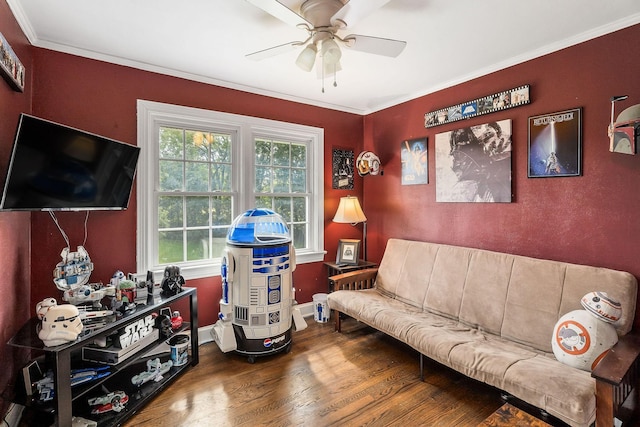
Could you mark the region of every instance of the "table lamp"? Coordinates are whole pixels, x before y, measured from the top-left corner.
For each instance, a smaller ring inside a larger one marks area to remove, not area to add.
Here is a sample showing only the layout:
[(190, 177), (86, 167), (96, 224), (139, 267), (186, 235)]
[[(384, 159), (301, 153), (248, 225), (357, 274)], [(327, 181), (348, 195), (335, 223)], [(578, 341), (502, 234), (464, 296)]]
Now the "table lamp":
[(367, 260), (366, 225), (367, 219), (361, 207), (357, 197), (353, 196), (340, 197), (339, 205), (332, 222), (343, 223), (349, 223), (355, 226), (357, 223), (363, 223), (363, 259)]

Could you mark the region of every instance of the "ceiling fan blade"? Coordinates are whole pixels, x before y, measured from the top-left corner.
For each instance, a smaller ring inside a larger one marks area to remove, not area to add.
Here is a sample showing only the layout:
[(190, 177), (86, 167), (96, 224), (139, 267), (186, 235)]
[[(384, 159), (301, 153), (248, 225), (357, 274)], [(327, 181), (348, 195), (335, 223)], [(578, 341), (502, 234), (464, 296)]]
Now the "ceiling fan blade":
[(291, 51), (298, 47), (303, 43), (300, 42), (291, 42), (266, 49), (251, 53), (246, 55), (247, 58), (258, 61), (278, 55)]
[(257, 7), (265, 11), (273, 16), (294, 27), (300, 24), (304, 23), (311, 27), (313, 27), (306, 19), (279, 1), (275, 0), (245, 0)]
[(383, 6), (391, 0), (348, 0), (350, 1), (331, 17), (331, 24), (335, 26), (352, 26), (357, 22), (377, 9)]
[(403, 51), (407, 44), (405, 41), (367, 36), (353, 34), (345, 37), (344, 40), (347, 47), (351, 49), (368, 53), (392, 57), (396, 57)]

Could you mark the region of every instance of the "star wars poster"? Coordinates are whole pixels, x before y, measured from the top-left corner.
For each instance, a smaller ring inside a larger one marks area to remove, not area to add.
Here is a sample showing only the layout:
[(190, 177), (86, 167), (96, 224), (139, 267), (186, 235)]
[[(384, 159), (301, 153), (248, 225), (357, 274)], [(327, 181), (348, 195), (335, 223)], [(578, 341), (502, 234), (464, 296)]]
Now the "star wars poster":
[(334, 148), (332, 155), (332, 189), (346, 189), (350, 190), (353, 189), (354, 181), (354, 152), (351, 150), (340, 149)]
[(511, 157), (512, 145), (511, 136), (512, 132), (511, 119), (493, 122), (458, 129), (438, 134), (435, 138), (436, 158), (436, 202), (503, 202), (508, 203), (512, 202), (511, 183)]
[(529, 119), (528, 177), (556, 177), (579, 176), (581, 172), (581, 110), (578, 108), (554, 113), (531, 117)]
[(428, 157), (427, 144), (428, 140), (426, 137), (412, 140), (406, 140), (401, 143), (401, 150), (402, 174), (401, 185), (407, 185), (428, 184)]

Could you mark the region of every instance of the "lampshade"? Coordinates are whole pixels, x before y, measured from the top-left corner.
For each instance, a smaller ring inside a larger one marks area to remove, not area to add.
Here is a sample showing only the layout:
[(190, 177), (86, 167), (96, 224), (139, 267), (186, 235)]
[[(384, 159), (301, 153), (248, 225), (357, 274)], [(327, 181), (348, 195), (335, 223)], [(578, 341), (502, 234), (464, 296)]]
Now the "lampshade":
[(314, 64), (317, 51), (315, 44), (311, 43), (305, 47), (299, 55), (296, 61), (296, 65), (303, 70), (308, 72), (312, 69)]
[(349, 223), (354, 224), (368, 221), (361, 207), (357, 197), (352, 196), (341, 197), (338, 208), (332, 222), (343, 223)]
[(325, 64), (329, 64), (330, 65), (338, 63), (341, 57), (341, 51), (337, 43), (332, 39), (327, 39), (322, 42), (322, 53), (324, 60)]

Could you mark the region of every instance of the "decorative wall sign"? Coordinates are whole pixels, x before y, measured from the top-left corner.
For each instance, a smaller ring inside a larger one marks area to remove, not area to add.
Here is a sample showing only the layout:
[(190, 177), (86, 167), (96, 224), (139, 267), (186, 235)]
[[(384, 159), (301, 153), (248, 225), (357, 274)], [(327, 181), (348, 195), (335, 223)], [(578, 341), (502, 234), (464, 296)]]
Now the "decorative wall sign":
[(21, 92), (24, 91), (25, 69), (20, 61), (11, 48), (4, 36), (0, 32), (0, 69), (2, 76), (9, 84), (13, 89)]
[(529, 84), (512, 89), (446, 108), (431, 112), (425, 114), (425, 127), (428, 128), (456, 121), (507, 109), (530, 103)]
[(427, 137), (421, 138), (406, 140), (401, 143), (401, 158), (402, 166), (401, 171), (402, 175), (401, 184), (406, 185), (428, 184), (428, 149), (427, 145), (428, 141)]
[(332, 189), (353, 189), (354, 165), (354, 152), (351, 150), (339, 149), (333, 148), (332, 167)]
[(548, 114), (530, 117), (528, 121), (528, 177), (556, 177), (579, 176), (581, 172), (581, 108), (562, 111)]
[(511, 202), (511, 157), (512, 145), (511, 136), (512, 132), (511, 119), (495, 122), (491, 122), (437, 134), (435, 138), (436, 192), (436, 202)]

